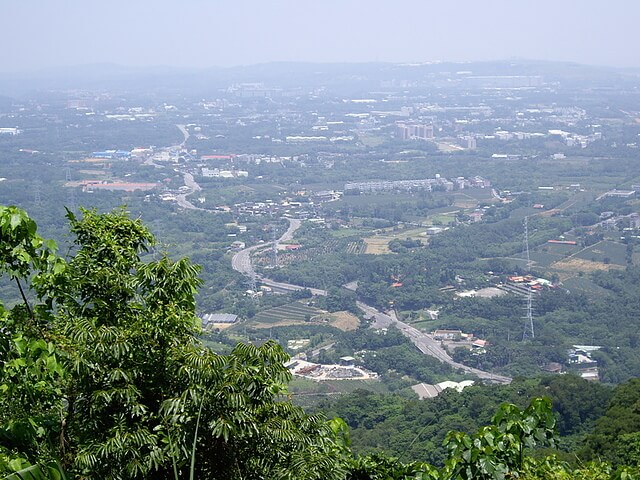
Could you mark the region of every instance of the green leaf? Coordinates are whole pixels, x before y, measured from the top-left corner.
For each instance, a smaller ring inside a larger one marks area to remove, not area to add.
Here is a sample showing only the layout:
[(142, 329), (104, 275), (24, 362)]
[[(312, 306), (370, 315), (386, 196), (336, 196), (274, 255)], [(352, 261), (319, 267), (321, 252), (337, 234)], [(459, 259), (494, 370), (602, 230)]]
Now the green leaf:
[(12, 213), (10, 217), (10, 225), (13, 230), (14, 230), (22, 223), (23, 217), (18, 213)]

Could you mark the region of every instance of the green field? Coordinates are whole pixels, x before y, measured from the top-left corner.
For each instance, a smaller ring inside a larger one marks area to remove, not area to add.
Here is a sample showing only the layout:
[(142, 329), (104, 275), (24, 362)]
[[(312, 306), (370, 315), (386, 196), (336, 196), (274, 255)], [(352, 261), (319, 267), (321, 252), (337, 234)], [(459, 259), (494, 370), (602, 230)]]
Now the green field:
[(576, 254), (575, 257), (591, 261), (615, 264), (620, 265), (626, 265), (626, 245), (615, 242), (605, 240), (591, 246)]
[(312, 380), (299, 377), (294, 377), (289, 384), (290, 397), (293, 403), (305, 407), (312, 407), (322, 400), (328, 397), (351, 393), (357, 390), (367, 390), (379, 393), (389, 393), (389, 389), (382, 381), (374, 380), (350, 380), (328, 381), (317, 382)]
[(436, 225), (447, 225), (455, 222), (455, 215), (453, 214), (438, 214), (428, 217), (431, 224)]
[(601, 287), (590, 280), (588, 276), (584, 276), (580, 277), (572, 277), (562, 282), (562, 286), (572, 292), (576, 292), (579, 291), (587, 294), (596, 295), (604, 295), (611, 292)]
[(372, 229), (360, 228), (339, 228), (341, 229), (331, 231), (331, 235), (336, 238), (345, 238), (359, 236), (365, 236), (371, 233)]
[(260, 312), (253, 317), (253, 321), (257, 323), (270, 324), (274, 324), (286, 322), (293, 322), (297, 323), (305, 321), (307, 317), (312, 317), (326, 313), (324, 311), (314, 307), (305, 305), (304, 303), (298, 302), (293, 303), (273, 308)]
[(536, 251), (542, 251), (556, 256), (563, 257), (577, 253), (582, 248), (578, 245), (554, 244), (546, 243), (538, 247), (536, 247)]
[(364, 389), (380, 393), (384, 393), (388, 392), (388, 388), (379, 380), (342, 380), (316, 381), (306, 378), (298, 377), (294, 376), (292, 380), (289, 384), (289, 390), (294, 396), (298, 395), (302, 396), (316, 394), (320, 395), (325, 394), (350, 393), (359, 389)]
[(562, 260), (564, 257), (564, 255), (556, 254), (549, 252), (535, 251), (530, 254), (531, 259), (537, 266), (544, 267), (548, 267), (554, 262)]
[(420, 330), (427, 332), (431, 332), (437, 329), (442, 325), (442, 321), (438, 320), (424, 320), (416, 322), (409, 323), (414, 327)]

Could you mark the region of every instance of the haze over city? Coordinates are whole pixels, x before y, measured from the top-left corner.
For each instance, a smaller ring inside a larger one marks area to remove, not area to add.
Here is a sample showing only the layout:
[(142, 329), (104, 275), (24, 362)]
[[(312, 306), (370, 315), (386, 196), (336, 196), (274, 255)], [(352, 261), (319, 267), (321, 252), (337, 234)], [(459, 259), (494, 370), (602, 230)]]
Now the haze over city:
[(0, 40), (7, 46), (0, 56), (0, 71), (9, 72), (29, 71), (54, 67), (109, 63), (131, 66), (209, 67), (245, 65), (277, 61), (342, 62), (394, 62), (475, 61), (517, 58), (564, 61), (620, 67), (640, 67), (640, 58), (632, 45), (636, 20), (640, 15), (640, 3), (620, 0), (605, 2), (590, 0), (515, 2), (505, 0), (441, 2), (410, 0), (404, 2), (351, 0), (345, 1), (330, 0), (319, 2), (285, 0), (263, 1), (249, 0), (240, 2), (191, 0), (184, 2), (157, 0), (95, 2), (69, 1), (61, 2), (5, 2), (0, 20)]

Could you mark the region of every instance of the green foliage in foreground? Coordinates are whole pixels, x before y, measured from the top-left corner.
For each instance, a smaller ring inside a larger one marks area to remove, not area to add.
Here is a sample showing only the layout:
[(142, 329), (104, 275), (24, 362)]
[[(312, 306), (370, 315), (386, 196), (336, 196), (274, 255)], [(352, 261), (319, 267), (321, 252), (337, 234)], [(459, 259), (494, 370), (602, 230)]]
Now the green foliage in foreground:
[(334, 461), (335, 444), (330, 426), (321, 416), (308, 416), (281, 396), (290, 377), (283, 363), (288, 358), (275, 342), (260, 346), (238, 345), (229, 356), (219, 356), (202, 347), (196, 339), (195, 296), (198, 268), (185, 259), (174, 262), (163, 256), (144, 263), (140, 257), (154, 241), (146, 227), (121, 211), (105, 215), (85, 210), (81, 219), (69, 214), (71, 229), (76, 238), (76, 252), (66, 263), (55, 255), (53, 245), (38, 238), (33, 221), (23, 212), (11, 207), (0, 210), (2, 268), (20, 285), (30, 282), (37, 299), (34, 306), (27, 301), (1, 313), (2, 326), (0, 344), (3, 366), (0, 375), (1, 441), (0, 471), (17, 471), (32, 464), (58, 462), (71, 478), (168, 478), (190, 470), (191, 458), (195, 460), (194, 473), (200, 478), (340, 478), (343, 474)]
[[(447, 438), (448, 459), (442, 470), (423, 463), (406, 464), (384, 456), (354, 457), (350, 450), (348, 428), (340, 419), (328, 421), (320, 415), (309, 415), (286, 400), (286, 385), (291, 376), (283, 364), (288, 358), (279, 345), (269, 342), (259, 347), (240, 343), (229, 355), (218, 355), (201, 346), (196, 336), (195, 299), (198, 268), (185, 259), (174, 262), (163, 256), (143, 260), (141, 256), (154, 242), (147, 228), (121, 211), (103, 215), (84, 210), (81, 218), (68, 214), (77, 249), (66, 262), (55, 254), (55, 245), (38, 237), (34, 221), (15, 207), (0, 207), (0, 266), (22, 293), (23, 303), (0, 311), (0, 471), (7, 479), (34, 478), (130, 479), (139, 478), (264, 479), (346, 479), (405, 478), (425, 479), (516, 478), (573, 478), (570, 468), (552, 459), (533, 461), (527, 454), (533, 447), (553, 444), (555, 421), (548, 399), (536, 399), (523, 411), (507, 403), (496, 413), (492, 424), (473, 436), (452, 432)], [(595, 465), (582, 478), (631, 478), (631, 472), (613, 471), (606, 465)], [(28, 299), (27, 283), (35, 300)]]

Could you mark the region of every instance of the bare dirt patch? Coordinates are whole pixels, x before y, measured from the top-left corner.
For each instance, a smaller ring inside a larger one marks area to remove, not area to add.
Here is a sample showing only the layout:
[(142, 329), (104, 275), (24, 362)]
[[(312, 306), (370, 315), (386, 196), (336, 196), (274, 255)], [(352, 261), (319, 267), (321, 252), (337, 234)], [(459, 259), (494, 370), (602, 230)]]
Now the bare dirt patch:
[(502, 296), (507, 294), (508, 293), (504, 291), (495, 287), (486, 287), (481, 289), (476, 292), (476, 296), (482, 298), (492, 298)]
[(535, 215), (537, 215), (543, 217), (550, 217), (554, 215), (559, 214), (563, 211), (560, 209), (554, 208), (556, 209), (552, 209), (540, 212)]
[(550, 267), (560, 270), (575, 272), (583, 272), (588, 273), (600, 270), (610, 270), (623, 269), (623, 266), (614, 264), (608, 264), (577, 258), (573, 258), (553, 263)]
[(363, 239), (366, 245), (365, 253), (370, 254), (387, 254), (391, 253), (388, 246), (391, 241), (395, 239), (406, 239), (411, 238), (419, 240), (424, 244), (428, 243), (425, 234), (425, 228), (421, 227), (419, 228), (403, 229), (395, 231), (391, 230), (386, 231), (382, 234), (372, 236)]
[(366, 244), (366, 248), (365, 253), (370, 254), (386, 254), (390, 253), (388, 246), (389, 241), (388, 237), (371, 237), (363, 239)]
[(213, 323), (207, 328), (214, 330), (223, 330), (231, 327), (232, 326), (236, 325), (236, 323)]
[(360, 323), (358, 317), (349, 312), (345, 311), (341, 311), (330, 314), (330, 325), (339, 329), (343, 331), (351, 331), (357, 329)]

